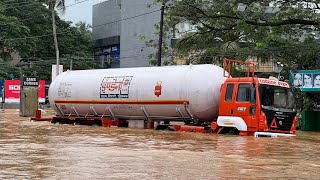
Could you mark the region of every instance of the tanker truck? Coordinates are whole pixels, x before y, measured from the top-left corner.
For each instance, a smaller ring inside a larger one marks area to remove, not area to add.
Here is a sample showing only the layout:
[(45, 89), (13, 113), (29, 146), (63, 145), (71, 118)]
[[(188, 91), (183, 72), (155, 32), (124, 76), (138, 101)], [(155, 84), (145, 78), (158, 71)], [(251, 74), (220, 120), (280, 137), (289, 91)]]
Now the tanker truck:
[[(132, 127), (132, 124), (139, 124), (145, 128), (156, 128), (166, 125), (178, 130), (186, 127), (191, 131), (213, 131), (221, 134), (232, 131), (241, 135), (252, 135), (258, 132), (266, 134), (295, 134), (296, 122), (297, 120), (293, 93), (288, 83), (276, 80), (254, 77), (254, 71), (248, 73), (248, 77), (230, 77), (230, 60), (226, 60), (223, 68), (211, 64), (199, 65), (189, 65), (158, 67), (148, 67), (67, 71), (57, 76), (51, 84), (49, 90), (49, 101), (57, 114), (52, 121), (71, 121), (92, 120), (96, 121), (100, 119), (102, 124), (105, 119), (114, 125), (119, 126)], [(182, 126), (174, 126), (172, 122), (183, 122)], [(248, 66), (248, 71), (255, 69)]]

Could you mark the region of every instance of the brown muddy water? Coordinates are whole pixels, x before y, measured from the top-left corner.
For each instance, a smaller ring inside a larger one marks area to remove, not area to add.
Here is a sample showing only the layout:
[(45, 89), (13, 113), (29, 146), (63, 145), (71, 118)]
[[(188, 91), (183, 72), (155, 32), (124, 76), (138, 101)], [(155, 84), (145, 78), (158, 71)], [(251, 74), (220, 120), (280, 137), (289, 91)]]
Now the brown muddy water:
[(147, 130), (119, 128), (108, 128), (84, 126), (58, 125), (45, 122), (30, 122), (28, 118), (20, 118), (18, 110), (0, 110), (0, 179), (140, 179), (247, 179), (320, 179), (320, 133), (310, 132), (298, 132), (296, 138), (259, 138), (228, 135), (204, 134)]

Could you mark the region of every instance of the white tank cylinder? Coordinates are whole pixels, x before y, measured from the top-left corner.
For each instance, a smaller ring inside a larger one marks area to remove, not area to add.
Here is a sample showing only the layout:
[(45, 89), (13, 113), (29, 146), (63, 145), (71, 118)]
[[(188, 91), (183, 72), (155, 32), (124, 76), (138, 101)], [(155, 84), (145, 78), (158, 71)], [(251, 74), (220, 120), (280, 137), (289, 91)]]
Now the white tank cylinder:
[(102, 115), (107, 116), (112, 115), (116, 118), (137, 119), (148, 117), (152, 119), (180, 118), (180, 119), (193, 117), (197, 119), (206, 120), (213, 120), (216, 116), (217, 118), (221, 86), (227, 78), (224, 76), (222, 68), (214, 65), (187, 65), (183, 66), (150, 67), (134, 68), (112, 69), (84, 70), (64, 72), (54, 79), (49, 88), (49, 99), (52, 106), (59, 115), (70, 115), (87, 116)]

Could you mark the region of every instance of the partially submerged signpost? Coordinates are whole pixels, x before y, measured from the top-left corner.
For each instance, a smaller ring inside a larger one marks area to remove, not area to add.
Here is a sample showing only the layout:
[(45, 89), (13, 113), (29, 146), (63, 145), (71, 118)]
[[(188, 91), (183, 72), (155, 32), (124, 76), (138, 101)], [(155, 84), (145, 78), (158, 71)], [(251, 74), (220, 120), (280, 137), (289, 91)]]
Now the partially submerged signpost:
[(39, 87), (38, 79), (35, 77), (23, 77), (21, 80), (20, 103), (20, 116), (27, 117), (31, 117), (35, 116), (36, 111), (38, 108), (38, 85)]

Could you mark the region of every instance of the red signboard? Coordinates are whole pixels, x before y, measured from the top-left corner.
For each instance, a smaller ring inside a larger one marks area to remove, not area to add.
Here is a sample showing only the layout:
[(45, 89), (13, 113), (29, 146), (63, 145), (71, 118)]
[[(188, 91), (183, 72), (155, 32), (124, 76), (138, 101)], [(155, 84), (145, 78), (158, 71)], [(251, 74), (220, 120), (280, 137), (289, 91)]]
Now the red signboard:
[(5, 99), (5, 102), (20, 102), (20, 80), (5, 80), (5, 91), (4, 95)]
[(43, 102), (44, 104), (45, 100), (45, 80), (39, 80), (38, 92), (38, 96), (39, 102)]
[[(20, 80), (5, 80), (5, 93), (4, 91), (5, 102), (20, 102)], [(39, 102), (45, 102), (45, 81), (43, 80), (39, 80), (38, 94)]]

